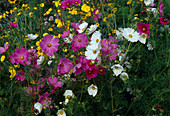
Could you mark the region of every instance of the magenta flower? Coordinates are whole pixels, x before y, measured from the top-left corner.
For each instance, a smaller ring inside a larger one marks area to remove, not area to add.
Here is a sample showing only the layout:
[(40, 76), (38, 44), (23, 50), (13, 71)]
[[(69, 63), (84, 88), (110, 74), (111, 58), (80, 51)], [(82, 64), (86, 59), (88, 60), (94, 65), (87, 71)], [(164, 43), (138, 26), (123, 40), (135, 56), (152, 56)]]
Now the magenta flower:
[(13, 28), (16, 28), (18, 25), (16, 23), (10, 22), (10, 26)]
[(16, 48), (14, 54), (13, 52), (11, 57), (10, 55), (10, 61), (13, 63), (19, 63), (25, 66), (25, 63), (29, 64), (28, 63), (28, 58), (30, 55), (27, 49), (23, 48), (19, 49), (20, 48)]
[(77, 5), (81, 3), (83, 1), (79, 0), (73, 0), (73, 4)]
[(98, 8), (96, 8), (93, 12), (93, 19), (96, 21), (98, 21), (99, 18), (101, 18), (101, 14), (102, 14)]
[(161, 17), (163, 14), (163, 5), (162, 1), (160, 1), (159, 6), (159, 13)]
[(62, 74), (67, 73), (72, 69), (74, 65), (73, 66), (73, 62), (72, 64), (68, 58), (62, 58), (64, 59), (59, 59), (58, 70), (57, 71), (59, 76), (62, 72)]
[(104, 39), (101, 40), (101, 51), (102, 51), (106, 52), (108, 48), (109, 42), (108, 44), (108, 40), (104, 38)]
[(163, 25), (165, 25), (169, 23), (169, 21), (170, 20), (166, 19), (166, 16), (165, 18), (164, 16), (160, 18), (160, 23)]
[(46, 36), (41, 40), (42, 42), (41, 41), (40, 46), (42, 50), (46, 55), (47, 53), (47, 56), (53, 56), (54, 52), (57, 51), (58, 51), (58, 46), (61, 45), (57, 42), (59, 42), (59, 40), (56, 36), (55, 39), (53, 35), (48, 35)]
[(62, 87), (62, 82), (60, 81), (56, 81), (58, 80), (57, 77), (52, 77), (51, 75), (48, 79), (49, 84), (55, 88), (53, 89), (59, 88), (57, 87)]
[(46, 83), (45, 84), (45, 79), (44, 78), (40, 78), (42, 79), (37, 81), (38, 87), (39, 88), (43, 88), (44, 87)]
[(105, 74), (105, 70), (103, 66), (99, 65), (97, 67), (98, 73), (102, 75)]
[(72, 6), (73, 3), (72, 0), (65, 0), (61, 2), (61, 6), (63, 7), (59, 7), (63, 9), (64, 7), (64, 9)]
[(143, 33), (147, 34), (149, 37), (149, 28), (150, 30), (149, 24), (142, 23), (138, 23), (137, 26), (137, 30), (141, 36), (142, 32)]
[(74, 35), (73, 37), (74, 39), (71, 46), (74, 51), (80, 50), (79, 49), (84, 47), (87, 46), (88, 38), (87, 40), (87, 35), (84, 33), (80, 34), (80, 32), (78, 35)]
[(17, 80), (24, 81), (25, 77), (25, 74), (22, 70), (21, 72), (17, 72), (16, 77)]
[(80, 24), (79, 23), (71, 22), (72, 27), (73, 27), (76, 31), (80, 29), (79, 26)]
[(87, 79), (89, 79), (97, 77), (97, 73), (98, 71), (96, 67), (91, 68), (93, 69), (89, 69), (85, 70), (86, 76), (87, 74)]
[(43, 95), (45, 96), (40, 96), (39, 94), (39, 97), (38, 102), (44, 107), (49, 107), (50, 103), (51, 105), (52, 98), (48, 96), (50, 96), (51, 95), (47, 92)]
[(7, 52), (5, 51), (9, 48), (9, 44), (7, 42), (6, 44), (5, 42), (4, 47), (0, 47), (0, 54), (1, 54), (5, 52)]
[(61, 33), (61, 37), (63, 38), (67, 38), (69, 36), (70, 32), (70, 30), (66, 30), (68, 31), (64, 31), (62, 35)]
[(25, 87), (26, 89), (26, 93), (27, 91), (26, 96), (35, 95), (39, 93), (40, 92), (40, 88), (35, 86), (32, 87), (31, 86)]

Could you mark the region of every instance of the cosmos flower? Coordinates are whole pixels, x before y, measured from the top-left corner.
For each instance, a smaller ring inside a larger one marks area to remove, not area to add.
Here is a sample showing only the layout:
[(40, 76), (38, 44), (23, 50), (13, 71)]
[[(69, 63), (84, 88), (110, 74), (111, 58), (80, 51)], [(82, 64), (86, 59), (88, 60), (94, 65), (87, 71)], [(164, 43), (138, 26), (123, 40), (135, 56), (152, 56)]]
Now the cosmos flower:
[(144, 0), (145, 5), (147, 6), (154, 3), (154, 0)]
[(85, 52), (85, 55), (87, 59), (95, 60), (98, 56), (99, 52), (100, 54), (100, 49), (101, 47), (100, 46), (96, 47), (96, 46), (92, 44), (93, 45), (88, 45)]
[(66, 114), (64, 110), (60, 109), (59, 109), (57, 113), (57, 116), (66, 116)]
[(86, 69), (85, 72), (87, 76), (87, 79), (96, 78), (97, 77), (97, 73), (98, 73), (97, 67), (93, 67), (93, 68)]
[(127, 81), (125, 80), (129, 79), (128, 74), (126, 72), (122, 72), (120, 76), (120, 77), (123, 81)]
[(31, 34), (29, 34), (27, 35), (30, 40), (35, 40), (37, 37), (38, 36)]
[(18, 25), (16, 23), (10, 22), (10, 26), (13, 28), (16, 28)]
[(164, 16), (160, 18), (160, 23), (163, 25), (165, 25), (169, 23), (169, 20), (165, 17)]
[(0, 47), (0, 54), (5, 53), (3, 52), (7, 52), (6, 51), (9, 47), (9, 43), (7, 41), (4, 45), (4, 47)]
[(159, 13), (161, 17), (163, 14), (163, 5), (162, 1), (160, 1), (159, 6)]
[(143, 33), (147, 34), (149, 37), (149, 28), (150, 30), (149, 24), (142, 23), (138, 23), (137, 26), (138, 33), (141, 35)]
[(88, 88), (88, 94), (93, 96), (94, 97), (95, 97), (98, 91), (98, 87), (92, 84), (92, 86), (91, 84)]
[(54, 52), (58, 51), (58, 46), (61, 45), (57, 42), (59, 42), (59, 39), (58, 38), (53, 36), (54, 35), (48, 35), (46, 36), (41, 40), (42, 42), (41, 41), (40, 46), (42, 50), (46, 55), (47, 53), (47, 56), (53, 56)]
[(24, 81), (25, 77), (25, 74), (22, 70), (21, 72), (17, 72), (16, 77), (17, 80)]
[(73, 0), (73, 4), (78, 5), (79, 3), (80, 5), (82, 1), (80, 0)]
[(89, 23), (85, 22), (79, 25), (79, 30), (76, 30), (80, 33), (83, 33), (86, 28), (87, 28), (88, 24)]
[(42, 63), (44, 60), (44, 56), (40, 56), (37, 60), (37, 65), (43, 64)]
[(86, 31), (88, 35), (92, 33), (97, 29), (97, 25), (91, 25), (89, 29), (88, 27)]
[(139, 37), (139, 33), (137, 33), (134, 29), (130, 28), (125, 28), (123, 31), (122, 35), (129, 41), (132, 42), (137, 42), (138, 41), (140, 36)]
[(72, 6), (73, 2), (72, 0), (65, 0), (61, 2), (61, 6), (59, 6), (63, 9), (67, 8)]
[(38, 102), (34, 104), (34, 110), (36, 115), (39, 115), (37, 114), (41, 113), (42, 109), (42, 104), (41, 104)]
[(79, 26), (81, 25), (79, 23), (71, 22), (72, 27), (77, 31), (78, 30), (80, 30)]
[(44, 107), (49, 107), (50, 103), (51, 105), (52, 98), (48, 96), (50, 96), (51, 95), (47, 92), (44, 92), (46, 93), (42, 96), (39, 95), (39, 97), (38, 102)]
[(63, 95), (66, 97), (64, 98), (73, 97), (74, 97), (74, 95), (72, 91), (73, 90), (66, 90)]
[(62, 87), (62, 82), (60, 81), (56, 81), (58, 80), (57, 77), (52, 77), (51, 75), (48, 79), (49, 85), (53, 86), (54, 88), (55, 89), (59, 87)]
[(146, 43), (146, 41), (147, 35), (143, 33), (140, 35), (139, 41), (144, 44)]
[(25, 63), (28, 63), (28, 59), (30, 55), (27, 49), (23, 48), (19, 49), (20, 48), (16, 48), (14, 54), (13, 52), (11, 57), (10, 55), (10, 61), (13, 63), (19, 63), (25, 66)]
[(102, 14), (98, 8), (96, 8), (93, 12), (93, 20), (97, 21), (99, 21), (97, 20), (101, 18), (101, 14)]
[(120, 73), (121, 75), (122, 70), (123, 72), (123, 68), (120, 64), (116, 64), (111, 67), (112, 68), (115, 75), (118, 76)]

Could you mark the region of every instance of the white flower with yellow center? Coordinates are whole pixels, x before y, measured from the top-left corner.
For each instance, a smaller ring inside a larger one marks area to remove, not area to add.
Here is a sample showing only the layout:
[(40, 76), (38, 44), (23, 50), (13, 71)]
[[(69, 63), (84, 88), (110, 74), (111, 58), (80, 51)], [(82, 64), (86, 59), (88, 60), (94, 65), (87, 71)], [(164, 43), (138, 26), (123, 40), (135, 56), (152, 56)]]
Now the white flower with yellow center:
[(154, 3), (154, 0), (144, 0), (145, 5), (147, 6)]
[(65, 43), (66, 42), (67, 43), (71, 43), (73, 39), (73, 34), (70, 33), (68, 37), (63, 39)]
[(129, 41), (132, 42), (137, 42), (138, 41), (140, 36), (138, 35), (140, 34), (133, 29), (131, 28), (125, 28), (123, 31), (122, 35)]
[(37, 65), (40, 65), (44, 60), (44, 56), (40, 56), (38, 60), (37, 58)]
[(88, 27), (86, 31), (88, 35), (92, 33), (97, 29), (97, 25), (91, 25), (89, 29)]
[(37, 116), (40, 112), (41, 114), (42, 108), (42, 104), (41, 104), (37, 102), (37, 103), (34, 104), (34, 110), (35, 108), (38, 112), (35, 113)]
[(30, 40), (35, 40), (37, 37), (38, 36), (31, 34), (29, 34), (27, 35)]
[(122, 28), (118, 28), (118, 30), (116, 30), (116, 34), (118, 39), (120, 39), (124, 36), (122, 36), (123, 30)]
[(80, 33), (83, 33), (86, 28), (87, 28), (88, 24), (89, 23), (85, 22), (79, 25), (79, 30), (76, 30)]
[(59, 111), (58, 109), (57, 116), (66, 116), (66, 114), (64, 110), (60, 109)]
[(144, 44), (146, 43), (146, 41), (147, 35), (143, 33), (140, 35), (139, 41)]
[(86, 49), (88, 51), (85, 51), (85, 53), (86, 59), (90, 59), (95, 60), (98, 56), (100, 52), (101, 47), (100, 46), (96, 47), (95, 45), (88, 45)]
[(116, 64), (112, 66), (111, 69), (113, 69), (114, 74), (117, 76), (120, 74), (121, 74), (122, 70), (123, 72), (123, 68), (120, 64)]
[(125, 80), (129, 79), (128, 74), (126, 72), (122, 72), (124, 73), (121, 73), (120, 77), (123, 81), (127, 81)]
[(97, 48), (98, 46), (99, 45), (101, 40), (101, 35), (103, 35), (99, 32), (101, 31), (96, 31), (92, 34), (90, 43), (91, 45), (95, 45)]
[(92, 86), (91, 84), (88, 88), (88, 94), (93, 96), (94, 97), (95, 97), (98, 91), (98, 87), (92, 84)]
[(64, 98), (73, 97), (74, 97), (74, 95), (72, 91), (73, 90), (66, 90), (64, 94), (62, 94), (66, 97)]

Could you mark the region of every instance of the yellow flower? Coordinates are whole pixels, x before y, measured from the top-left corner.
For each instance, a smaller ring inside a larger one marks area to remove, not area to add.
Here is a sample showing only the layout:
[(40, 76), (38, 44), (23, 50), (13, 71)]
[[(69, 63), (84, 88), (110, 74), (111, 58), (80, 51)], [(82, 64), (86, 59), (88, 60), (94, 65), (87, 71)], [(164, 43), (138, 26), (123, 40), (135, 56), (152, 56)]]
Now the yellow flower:
[(33, 14), (33, 12), (30, 12), (29, 15), (31, 18)]
[(35, 36), (39, 37), (38, 33), (37, 35), (36, 33)]
[(44, 3), (42, 3), (41, 2), (40, 7), (44, 7)]
[(131, 4), (132, 0), (130, 0), (126, 3), (128, 4)]
[(40, 41), (37, 41), (36, 44), (36, 46), (41, 46), (39, 45)]
[(89, 12), (85, 15), (88, 17), (92, 16), (91, 15), (91, 12)]
[(15, 64), (14, 67), (20, 68), (20, 64), (18, 62), (16, 66)]
[(106, 19), (108, 17), (104, 17), (103, 22), (107, 22)]
[(53, 31), (53, 29), (51, 28), (49, 28), (48, 31)]
[(33, 80), (29, 83), (34, 84), (35, 84), (35, 81)]
[(2, 17), (2, 15), (0, 15), (0, 20)]
[(20, 12), (16, 15), (19, 16), (21, 15), (21, 12)]
[(117, 8), (114, 8), (114, 13), (117, 12)]
[(11, 15), (14, 11), (15, 10), (10, 10)]
[(1, 61), (2, 63), (5, 59), (5, 55), (2, 55), (1, 57)]
[(98, 23), (96, 23), (96, 24), (98, 28), (100, 24)]
[(68, 12), (73, 15), (77, 15), (78, 13), (77, 14), (77, 9), (75, 8), (71, 11)]
[(25, 10), (27, 10), (25, 9), (29, 6), (26, 4), (22, 4), (22, 7), (21, 8)]
[(43, 37), (47, 35), (48, 35), (48, 33), (44, 33), (43, 36)]
[(72, 68), (69, 72), (70, 76), (71, 75), (73, 70)]
[(34, 7), (34, 10), (37, 10), (37, 7)]
[(57, 8), (59, 6), (60, 4), (61, 6), (60, 1), (53, 1), (53, 2)]
[(15, 4), (16, 0), (9, 0), (7, 1), (11, 4)]
[(11, 80), (15, 77), (16, 73), (15, 69), (14, 68), (9, 66), (9, 72), (12, 74), (10, 76)]
[(63, 52), (67, 52), (67, 49), (63, 49)]
[(89, 12), (90, 11), (90, 7), (88, 5), (84, 4), (83, 4), (81, 8), (81, 10), (85, 12)]
[(60, 35), (59, 33), (57, 37), (60, 38), (61, 37), (61, 33)]

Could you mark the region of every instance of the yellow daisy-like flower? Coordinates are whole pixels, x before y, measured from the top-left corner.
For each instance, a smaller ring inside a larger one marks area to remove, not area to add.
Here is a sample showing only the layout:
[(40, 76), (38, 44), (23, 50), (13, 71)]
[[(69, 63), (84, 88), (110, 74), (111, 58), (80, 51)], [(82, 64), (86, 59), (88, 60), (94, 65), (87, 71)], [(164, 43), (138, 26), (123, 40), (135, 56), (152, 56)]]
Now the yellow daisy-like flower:
[(11, 80), (15, 77), (16, 73), (15, 69), (13, 67), (9, 67), (9, 72), (12, 74), (10, 76)]
[(48, 31), (53, 31), (53, 29), (51, 28), (49, 28)]
[(44, 7), (44, 3), (42, 3), (41, 2), (40, 7)]
[(2, 55), (1, 57), (1, 61), (2, 63), (5, 59), (5, 55)]
[(83, 4), (81, 8), (81, 10), (85, 12), (89, 12), (90, 10), (90, 6), (89, 6), (85, 4)]
[(15, 4), (16, 0), (9, 0), (7, 1), (11, 4)]

